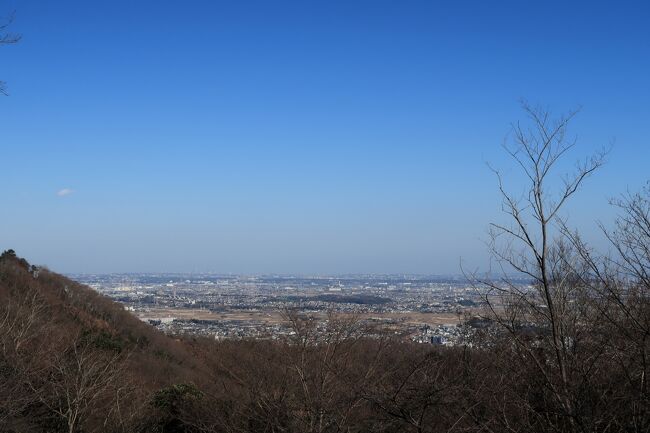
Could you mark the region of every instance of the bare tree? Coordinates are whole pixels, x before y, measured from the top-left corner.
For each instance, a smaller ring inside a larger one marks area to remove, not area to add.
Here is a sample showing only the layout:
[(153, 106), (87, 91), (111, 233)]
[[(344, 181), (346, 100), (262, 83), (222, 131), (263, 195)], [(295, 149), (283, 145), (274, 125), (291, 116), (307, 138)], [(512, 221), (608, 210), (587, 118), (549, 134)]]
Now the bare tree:
[(587, 269), (581, 284), (588, 288), (590, 295), (585, 301), (595, 313), (590, 325), (591, 329), (603, 335), (601, 350), (605, 359), (611, 360), (609, 375), (617, 379), (618, 387), (608, 389), (609, 394), (624, 402), (624, 405), (610, 405), (624, 421), (618, 422), (629, 431), (645, 431), (650, 428), (650, 392), (647, 384), (650, 358), (650, 183), (639, 192), (632, 194), (628, 193), (610, 202), (620, 211), (613, 230), (607, 229), (601, 223), (601, 228), (614, 251), (608, 255), (598, 254), (583, 241), (578, 234), (564, 226), (563, 231)]
[(368, 332), (356, 316), (345, 317), (329, 312), (325, 321), (321, 322), (317, 318), (298, 314), (294, 311), (285, 311), (285, 319), (294, 333), (286, 343), (285, 360), (297, 385), (298, 397), (293, 408), (295, 419), (299, 421), (299, 430), (309, 432), (345, 431), (351, 412), (362, 403), (361, 397), (351, 392), (346, 374), (350, 369), (354, 351)]
[[(504, 350), (513, 352), (512, 362), (516, 362), (534, 374), (540, 385), (551, 398), (549, 409), (540, 422), (552, 429), (568, 430), (580, 429), (581, 422), (576, 397), (572, 392), (578, 372), (576, 366), (575, 344), (583, 335), (581, 328), (584, 324), (587, 311), (580, 307), (582, 273), (586, 270), (577, 263), (579, 257), (570, 244), (562, 239), (560, 228), (564, 225), (561, 215), (562, 209), (589, 176), (602, 166), (606, 154), (604, 150), (576, 164), (573, 174), (558, 175), (556, 171), (561, 165), (562, 158), (576, 145), (576, 140), (568, 136), (567, 127), (578, 111), (573, 111), (554, 120), (547, 110), (524, 103), (522, 107), (527, 117), (527, 123), (512, 124), (512, 135), (502, 146), (520, 170), (525, 183), (524, 193), (520, 195), (513, 193), (506, 188), (503, 173), (493, 167), (502, 199), (502, 210), (509, 217), (510, 223), (491, 223), (489, 247), (500, 270), (501, 278), (474, 278), (482, 287), (489, 315), (502, 331)], [(530, 284), (522, 284), (513, 274), (528, 280)], [(526, 393), (518, 393), (523, 402), (529, 397)]]
[(0, 430), (8, 429), (24, 409), (28, 407), (36, 401), (35, 397), (25, 385), (26, 376), (33, 363), (38, 338), (44, 334), (45, 327), (41, 317), (45, 310), (45, 305), (37, 292), (26, 287), (15, 288), (8, 299), (0, 299)]
[[(0, 45), (4, 45), (13, 44), (17, 43), (21, 38), (19, 35), (9, 32), (8, 29), (14, 20), (14, 12), (7, 17), (0, 21)], [(7, 95), (6, 84), (4, 81), (0, 81), (0, 94)]]
[(69, 433), (81, 431), (89, 418), (93, 417), (107, 425), (106, 415), (121, 412), (115, 405), (124, 404), (121, 400), (122, 394), (126, 393), (128, 386), (121, 381), (125, 371), (125, 354), (98, 350), (88, 338), (77, 336), (67, 346), (65, 350), (58, 348), (50, 353), (51, 358), (42, 365), (42, 370), (30, 378), (30, 387), (41, 403), (64, 422)]

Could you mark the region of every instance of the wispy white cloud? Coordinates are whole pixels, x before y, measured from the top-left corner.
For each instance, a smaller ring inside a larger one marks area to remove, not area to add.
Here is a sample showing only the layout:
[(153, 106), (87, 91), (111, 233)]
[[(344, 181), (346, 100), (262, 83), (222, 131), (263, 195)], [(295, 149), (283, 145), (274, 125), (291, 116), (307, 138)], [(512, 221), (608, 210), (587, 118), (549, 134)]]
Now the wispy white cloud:
[(57, 196), (62, 197), (67, 196), (73, 193), (74, 192), (72, 189), (68, 188), (63, 188), (57, 192)]

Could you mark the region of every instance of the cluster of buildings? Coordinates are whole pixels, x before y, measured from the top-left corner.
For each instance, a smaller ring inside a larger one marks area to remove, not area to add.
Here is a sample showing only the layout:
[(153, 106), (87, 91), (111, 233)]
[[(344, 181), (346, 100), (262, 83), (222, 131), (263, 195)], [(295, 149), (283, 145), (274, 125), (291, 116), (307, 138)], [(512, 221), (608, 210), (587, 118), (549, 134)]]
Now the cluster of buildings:
[(279, 312), (290, 311), (315, 315), (323, 320), (328, 312), (347, 315), (357, 315), (367, 324), (387, 327), (414, 341), (431, 344), (450, 345), (458, 341), (458, 319), (432, 325), (427, 320), (432, 317), (455, 317), (464, 311), (478, 307), (481, 301), (477, 291), (461, 278), (450, 277), (353, 275), (332, 277), (215, 275), (211, 274), (110, 274), (106, 275), (70, 275), (75, 279), (118, 301), (143, 320), (170, 334), (192, 334), (218, 338), (277, 338), (292, 332)]
[(418, 343), (451, 346), (459, 344), (461, 342), (463, 335), (461, 326), (455, 325), (443, 325), (431, 326), (426, 324), (418, 329), (418, 332), (411, 333), (411, 340)]

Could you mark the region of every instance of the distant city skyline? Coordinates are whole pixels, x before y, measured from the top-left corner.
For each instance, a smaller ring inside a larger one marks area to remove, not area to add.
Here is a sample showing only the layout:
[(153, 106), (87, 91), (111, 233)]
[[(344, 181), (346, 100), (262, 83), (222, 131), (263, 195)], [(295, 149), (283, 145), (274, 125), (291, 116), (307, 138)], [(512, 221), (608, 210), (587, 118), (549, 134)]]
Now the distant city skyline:
[(458, 275), (461, 259), (468, 269), (486, 271), (490, 265), (484, 241), (489, 221), (503, 221), (496, 182), (485, 162), (503, 168), (510, 189), (521, 189), (516, 168), (500, 147), (512, 123), (525, 118), (517, 103), (522, 98), (545, 106), (558, 115), (580, 106), (582, 110), (569, 127), (579, 143), (562, 168), (570, 171), (572, 162), (614, 142), (605, 166), (588, 181), (565, 211), (570, 223), (598, 248), (606, 249), (596, 223), (609, 224), (615, 214), (607, 200), (627, 191), (638, 191), (648, 180), (650, 121), (650, 3), (545, 2), (541, 4), (514, 2), (246, 2), (124, 2), (0, 1), (0, 16), (16, 11), (10, 30), (23, 36), (18, 45), (0, 46), (0, 80), (6, 82), (9, 96), (1, 98), (0, 249), (11, 248), (30, 261), (63, 273), (190, 272), (323, 275), (360, 274)]

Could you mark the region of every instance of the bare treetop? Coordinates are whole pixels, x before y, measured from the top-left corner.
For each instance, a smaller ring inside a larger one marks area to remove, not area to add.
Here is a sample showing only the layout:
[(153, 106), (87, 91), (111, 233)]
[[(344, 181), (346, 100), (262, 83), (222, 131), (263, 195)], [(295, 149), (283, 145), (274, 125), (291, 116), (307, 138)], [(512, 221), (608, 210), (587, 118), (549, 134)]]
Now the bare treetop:
[[(519, 122), (513, 124), (511, 139), (504, 142), (503, 147), (521, 169), (528, 181), (524, 195), (519, 197), (506, 189), (502, 173), (497, 169), (490, 167), (497, 177), (499, 189), (502, 197), (502, 209), (512, 220), (512, 225), (491, 224), (491, 247), (499, 260), (508, 264), (517, 271), (537, 279), (540, 275), (531, 271), (530, 264), (526, 258), (529, 254), (522, 254), (518, 247), (523, 247), (526, 252), (532, 254), (535, 270), (539, 267), (545, 259), (548, 252), (549, 238), (549, 224), (554, 221), (567, 201), (579, 188), (585, 179), (603, 165), (608, 150), (604, 149), (576, 163), (574, 173), (566, 173), (559, 176), (562, 183), (557, 191), (553, 191), (550, 184), (554, 169), (561, 158), (576, 145), (577, 139), (569, 137), (567, 131), (570, 122), (580, 110), (574, 110), (555, 119), (548, 110), (522, 102), (522, 107), (528, 119), (526, 126)], [(508, 236), (506, 251), (502, 250), (502, 245), (498, 246), (496, 240), (504, 235)], [(512, 247), (518, 254), (512, 254)]]
[[(9, 32), (8, 29), (14, 20), (14, 12), (7, 17), (1, 20), (0, 21), (0, 45), (14, 44), (18, 42), (22, 36)], [(0, 80), (0, 94), (7, 95), (6, 84), (5, 82)]]

